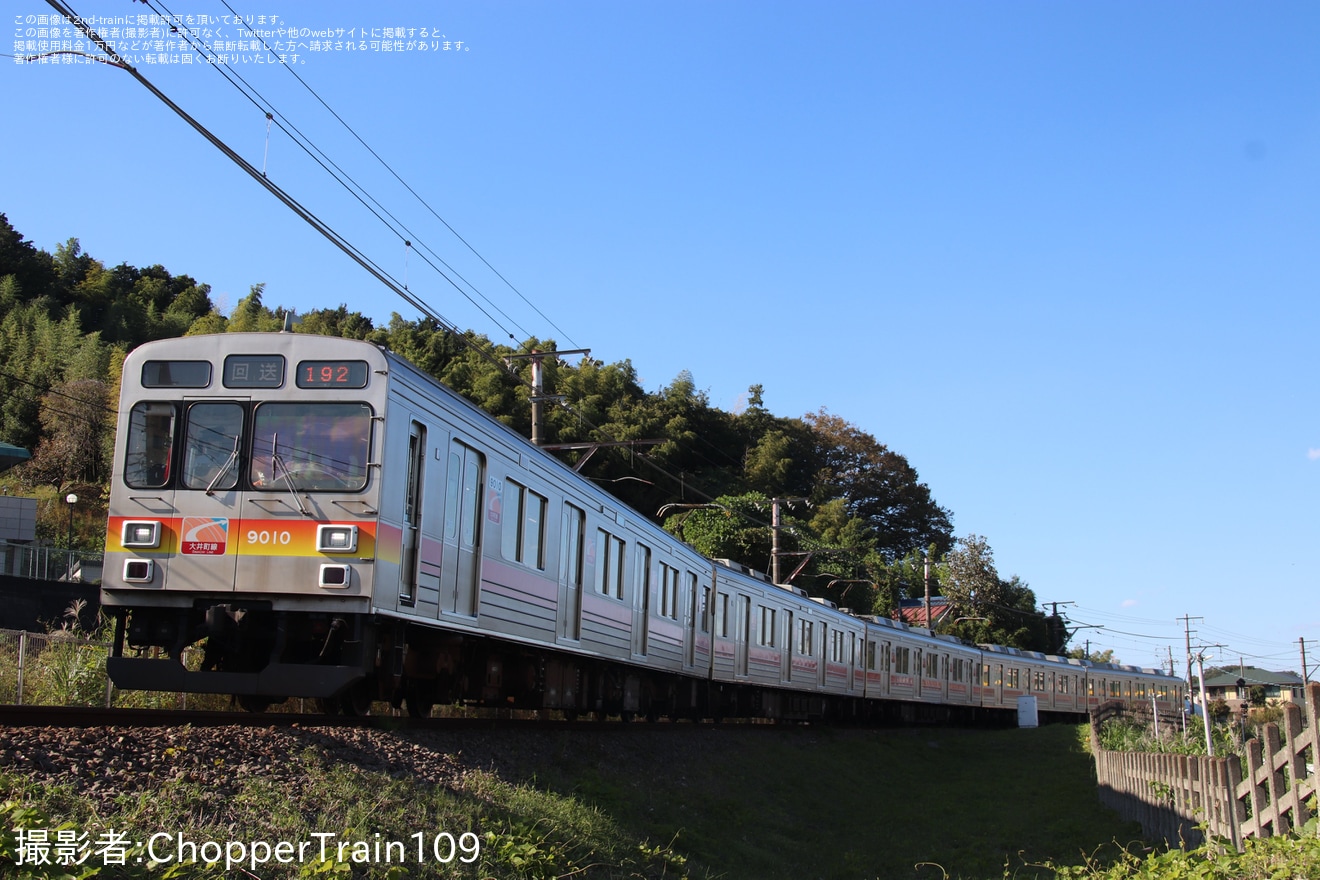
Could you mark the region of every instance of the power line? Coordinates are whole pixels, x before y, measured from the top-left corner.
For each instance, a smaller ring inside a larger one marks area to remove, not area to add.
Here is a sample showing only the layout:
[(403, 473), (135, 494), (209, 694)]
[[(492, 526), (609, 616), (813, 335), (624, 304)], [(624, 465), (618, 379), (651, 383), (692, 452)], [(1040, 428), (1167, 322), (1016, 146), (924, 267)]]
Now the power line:
[[(501, 273), (461, 235), (410, 185), (342, 117), (289, 65), (282, 65), (390, 174), (466, 247), (526, 304), (530, 307), (574, 348), (582, 348), (561, 329)], [(228, 0), (221, 0), (222, 4), (237, 17), (238, 13), (229, 5)], [(273, 51), (260, 34), (255, 34), (269, 51)]]
[[(268, 123), (273, 122), (318, 165), (407, 246), (416, 239), (449, 270), (526, 336), (530, 335), (431, 249), (348, 173), (322, 150), (241, 75), (225, 64), (214, 63), (209, 65), (266, 116)], [(461, 287), (422, 253), (423, 260), (487, 318), (511, 339), (516, 337)], [(176, 30), (182, 38), (207, 59), (219, 57), (207, 43), (187, 32)], [(167, 21), (178, 18), (167, 7), (155, 0), (160, 9), (150, 0), (140, 0)], [(264, 167), (261, 172), (264, 178), (267, 172)], [(381, 212), (390, 217), (388, 222)]]

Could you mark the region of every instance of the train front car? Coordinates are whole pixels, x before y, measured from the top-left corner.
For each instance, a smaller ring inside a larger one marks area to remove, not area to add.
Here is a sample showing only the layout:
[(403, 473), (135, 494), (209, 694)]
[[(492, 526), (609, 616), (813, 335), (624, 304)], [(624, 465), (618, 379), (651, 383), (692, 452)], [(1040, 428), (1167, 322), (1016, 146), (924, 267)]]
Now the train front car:
[(378, 645), (370, 618), (381, 478), (374, 458), (382, 447), (388, 372), (385, 354), (367, 343), (290, 332), (191, 337), (146, 343), (129, 354), (123, 369), (101, 603), (116, 619), (115, 641), (107, 672), (120, 689), (233, 694), (245, 708), (258, 710), (291, 696), (322, 698), (327, 708), (358, 709), (370, 698)]

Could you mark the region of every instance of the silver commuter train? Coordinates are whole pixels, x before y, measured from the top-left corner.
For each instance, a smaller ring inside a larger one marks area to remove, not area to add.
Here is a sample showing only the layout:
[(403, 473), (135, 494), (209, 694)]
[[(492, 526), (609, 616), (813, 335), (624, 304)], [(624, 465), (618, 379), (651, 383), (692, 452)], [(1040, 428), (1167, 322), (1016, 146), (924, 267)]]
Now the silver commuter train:
[(436, 702), (658, 717), (881, 718), (939, 720), (1005, 712), (1030, 695), (1043, 713), (1080, 713), (1104, 700), (1145, 701), (1166, 712), (1182, 707), (1181, 681), (1159, 672), (968, 644), (888, 619), (858, 617), (732, 563), (708, 560), (401, 358), (365, 342), (287, 332), (186, 337), (143, 344), (124, 362), (101, 602), (117, 620), (108, 673), (119, 688), (229, 694), (254, 711), (291, 696), (317, 697), (326, 711), (360, 712), (380, 698), (424, 716)]

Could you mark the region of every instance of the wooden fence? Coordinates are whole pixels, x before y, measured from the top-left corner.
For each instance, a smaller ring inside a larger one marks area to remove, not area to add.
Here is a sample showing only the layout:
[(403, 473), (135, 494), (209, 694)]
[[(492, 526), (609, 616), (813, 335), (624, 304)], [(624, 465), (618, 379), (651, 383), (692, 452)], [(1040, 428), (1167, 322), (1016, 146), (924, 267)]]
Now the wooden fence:
[(1320, 684), (1306, 685), (1304, 702), (1306, 721), (1303, 725), (1303, 708), (1293, 703), (1286, 704), (1282, 735), (1278, 723), (1265, 724), (1262, 737), (1246, 742), (1246, 773), (1237, 755), (1219, 758), (1173, 754), (1118, 752), (1101, 750), (1098, 737), (1100, 718), (1093, 713), (1091, 735), (1101, 801), (1127, 819), (1140, 822), (1147, 837), (1195, 846), (1205, 841), (1203, 833), (1225, 840), (1241, 850), (1246, 839), (1267, 837), (1301, 828), (1312, 815), (1306, 803), (1317, 791), (1314, 763), (1320, 752)]

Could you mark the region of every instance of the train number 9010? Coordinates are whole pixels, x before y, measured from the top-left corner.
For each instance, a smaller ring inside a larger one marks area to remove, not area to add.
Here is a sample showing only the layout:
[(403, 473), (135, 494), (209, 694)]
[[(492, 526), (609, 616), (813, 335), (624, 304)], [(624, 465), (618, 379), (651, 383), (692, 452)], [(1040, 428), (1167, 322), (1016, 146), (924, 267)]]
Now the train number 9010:
[(281, 531), (259, 530), (252, 529), (247, 532), (247, 543), (257, 545), (272, 545), (285, 546), (291, 543), (291, 533), (286, 530)]

